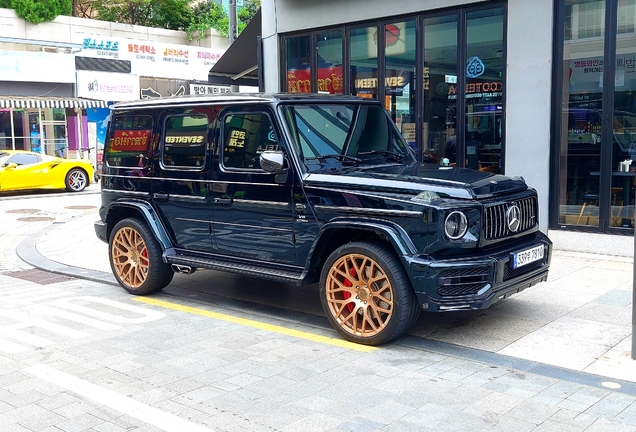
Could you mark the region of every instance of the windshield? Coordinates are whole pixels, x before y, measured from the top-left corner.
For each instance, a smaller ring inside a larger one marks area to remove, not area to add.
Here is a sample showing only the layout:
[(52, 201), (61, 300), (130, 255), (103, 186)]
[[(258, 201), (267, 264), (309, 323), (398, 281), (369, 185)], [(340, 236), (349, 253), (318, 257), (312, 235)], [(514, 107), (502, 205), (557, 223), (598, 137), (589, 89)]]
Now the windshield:
[(7, 161), (10, 157), (11, 155), (7, 153), (1, 152), (0, 153), (0, 166), (3, 166)]
[(382, 107), (378, 105), (334, 104), (313, 104), (311, 105), (291, 105), (283, 107), (283, 114), (295, 148), (308, 170), (317, 170), (326, 167), (376, 164), (413, 162), (411, 153)]

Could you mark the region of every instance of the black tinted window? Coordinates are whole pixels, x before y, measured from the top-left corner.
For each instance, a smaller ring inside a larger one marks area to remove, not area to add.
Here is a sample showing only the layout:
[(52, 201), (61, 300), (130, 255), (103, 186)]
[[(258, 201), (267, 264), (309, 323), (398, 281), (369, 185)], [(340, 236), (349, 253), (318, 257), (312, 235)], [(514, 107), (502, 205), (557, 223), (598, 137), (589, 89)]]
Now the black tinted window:
[(250, 169), (260, 169), (259, 157), (262, 152), (266, 150), (278, 150), (278, 139), (268, 116), (263, 113), (258, 113), (242, 114), (230, 114), (224, 119), (223, 150), (222, 158), (224, 166), (229, 168)]
[(142, 168), (146, 165), (149, 147), (152, 137), (153, 121), (152, 117), (144, 115), (136, 116), (117, 116), (112, 120), (108, 143), (107, 144), (107, 163), (111, 166)]
[(163, 139), (163, 165), (167, 167), (202, 167), (204, 166), (208, 126), (208, 117), (203, 114), (191, 114), (166, 117), (165, 128)]

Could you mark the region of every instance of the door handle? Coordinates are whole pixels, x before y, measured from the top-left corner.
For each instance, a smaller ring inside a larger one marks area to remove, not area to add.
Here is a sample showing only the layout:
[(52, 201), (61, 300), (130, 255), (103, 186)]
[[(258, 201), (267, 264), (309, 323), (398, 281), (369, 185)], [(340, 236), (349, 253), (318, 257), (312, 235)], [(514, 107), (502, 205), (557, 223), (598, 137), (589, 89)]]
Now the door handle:
[(307, 209), (307, 205), (302, 203), (296, 203), (295, 206), (296, 210), (299, 211), (306, 211)]
[(218, 205), (228, 206), (232, 204), (232, 199), (230, 198), (214, 198), (213, 202), (215, 203), (213, 204), (220, 204)]
[(166, 202), (169, 200), (169, 196), (168, 194), (160, 193), (154, 193), (153, 195), (153, 199), (156, 201), (162, 202)]

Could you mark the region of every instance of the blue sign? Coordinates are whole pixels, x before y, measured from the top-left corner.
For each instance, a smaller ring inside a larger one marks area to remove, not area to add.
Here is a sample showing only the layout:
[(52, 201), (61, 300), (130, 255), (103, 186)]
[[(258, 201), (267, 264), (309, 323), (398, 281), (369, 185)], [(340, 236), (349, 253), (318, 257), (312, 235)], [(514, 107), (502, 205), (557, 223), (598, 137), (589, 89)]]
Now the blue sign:
[(481, 59), (476, 56), (474, 56), (468, 59), (466, 69), (466, 73), (468, 78), (477, 78), (484, 74), (485, 70), (485, 66)]
[(88, 38), (83, 39), (83, 49), (93, 49), (111, 51), (119, 51), (119, 42), (115, 41), (107, 40), (103, 40), (97, 41), (96, 39)]

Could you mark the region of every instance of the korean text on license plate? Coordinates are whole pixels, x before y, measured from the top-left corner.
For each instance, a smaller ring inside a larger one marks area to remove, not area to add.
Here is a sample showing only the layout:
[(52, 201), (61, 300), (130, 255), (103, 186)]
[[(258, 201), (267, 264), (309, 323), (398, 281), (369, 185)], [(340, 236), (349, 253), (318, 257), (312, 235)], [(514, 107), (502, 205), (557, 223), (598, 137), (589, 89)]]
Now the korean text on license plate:
[(540, 245), (523, 251), (518, 252), (513, 255), (513, 268), (518, 268), (539, 260), (543, 259), (544, 255), (544, 245)]

